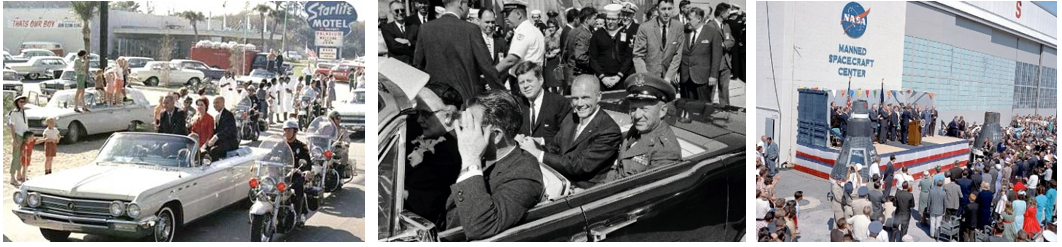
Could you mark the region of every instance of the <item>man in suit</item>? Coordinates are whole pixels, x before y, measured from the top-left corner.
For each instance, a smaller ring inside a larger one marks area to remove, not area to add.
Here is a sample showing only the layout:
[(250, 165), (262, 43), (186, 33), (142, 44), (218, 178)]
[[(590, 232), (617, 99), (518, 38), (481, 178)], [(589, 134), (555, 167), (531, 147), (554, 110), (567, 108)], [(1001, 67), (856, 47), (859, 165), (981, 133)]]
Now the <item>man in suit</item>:
[(889, 141), (896, 141), (900, 138), (898, 135), (900, 122), (899, 119), (899, 106), (893, 106), (889, 114)]
[(404, 4), (398, 1), (394, 1), (390, 3), (390, 7), (396, 21), (390, 23), (384, 24), (381, 30), (388, 51), (388, 55), (401, 61), (410, 64), (413, 57), (417, 40), (417, 35), (419, 27), (412, 24), (406, 21), (405, 10)]
[(709, 87), (716, 86), (715, 90), (709, 88), (709, 92), (715, 91), (719, 101), (717, 103), (724, 105), (730, 105), (729, 98), (729, 82), (731, 75), (731, 64), (732, 58), (729, 51), (735, 45), (735, 40), (728, 25), (721, 21), (727, 17), (725, 16), (729, 11), (730, 5), (726, 3), (718, 3), (714, 11), (714, 16), (710, 21), (705, 21), (705, 26), (710, 27), (705, 30), (713, 36), (711, 45), (715, 46), (719, 46), (723, 49), (718, 53), (711, 53), (712, 59), (711, 65), (713, 70), (717, 70), (718, 75), (716, 75), (713, 84), (713, 79), (709, 79)]
[(773, 137), (767, 137), (765, 144), (766, 146), (765, 151), (766, 149), (766, 158), (767, 166), (769, 170), (769, 175), (774, 175), (778, 173), (778, 165), (779, 147), (777, 143), (773, 143)]
[(938, 115), (938, 111), (936, 110), (936, 106), (934, 105), (930, 111), (931, 117), (932, 118), (929, 127), (929, 135), (931, 136), (935, 136), (936, 134), (937, 123)]
[[(414, 3), (415, 13), (411, 15), (406, 18), (411, 25), (420, 26), (432, 20), (436, 19), (435, 15), (430, 13), (428, 0), (416, 0)], [(443, 3), (448, 2), (444, 0)]]
[(637, 174), (650, 168), (677, 163), (681, 160), (681, 150), (677, 139), (670, 125), (664, 121), (668, 108), (667, 103), (671, 102), (675, 96), (674, 88), (661, 78), (646, 74), (636, 74), (629, 77), (625, 83), (628, 94), (626, 98), (629, 104), (632, 126), (620, 147), (617, 163), (608, 173), (604, 182), (613, 181)]
[(213, 102), (215, 110), (219, 112), (214, 128), (215, 135), (210, 139), (206, 145), (207, 149), (212, 161), (216, 161), (225, 158), (228, 152), (238, 149), (239, 141), (237, 134), (237, 129), (233, 113), (225, 108), (225, 101), (224, 97), (216, 97)]
[(186, 113), (180, 109), (176, 108), (175, 104), (176, 98), (175, 94), (170, 94), (164, 97), (164, 110), (161, 115), (155, 129), (160, 133), (182, 135), (187, 135), (189, 132), (186, 123)]
[(497, 22), (496, 15), (493, 10), (484, 8), (479, 11), (478, 16), (480, 22), (480, 26), (483, 33), (483, 38), (487, 45), (488, 49), (491, 53), (491, 59), (496, 65), (502, 59), (504, 58), (505, 54), (508, 50), (508, 46), (503, 37), (495, 35), (495, 29)]
[(877, 114), (877, 110), (878, 108), (876, 104), (873, 104), (868, 114), (869, 118), (872, 122), (870, 127), (872, 128), (872, 134), (871, 132), (872, 140), (875, 133), (876, 135), (876, 127), (879, 123), (879, 119)]
[(609, 4), (604, 7), (606, 14), (606, 28), (599, 29), (593, 33), (590, 43), (589, 51), (590, 55), (590, 63), (596, 76), (602, 81), (602, 90), (610, 90), (623, 89), (623, 83), (625, 78), (634, 72), (632, 51), (627, 40), (634, 37), (626, 37), (626, 34), (622, 32), (619, 16), (621, 9), (620, 4)]
[(543, 74), (542, 67), (535, 63), (528, 61), (515, 65), (513, 70), (518, 80), (518, 91), (522, 97), (518, 97), (521, 101), (520, 110), (524, 121), (520, 128), (518, 137), (528, 137), (536, 139), (541, 143), (550, 144), (560, 129), (560, 123), (571, 111), (572, 106), (563, 96), (543, 90)]
[(905, 235), (906, 237), (909, 227), (910, 220), (912, 217), (912, 210), (915, 206), (913, 194), (910, 192), (911, 188), (907, 182), (902, 182), (902, 190), (897, 191), (893, 203), (896, 208), (894, 219), (896, 225), (895, 242), (900, 242)]
[(683, 33), (690, 33), (693, 29), (690, 24), (689, 15), (692, 8), (690, 0), (681, 0), (679, 4), (680, 14), (676, 17), (683, 25)]
[(878, 115), (879, 124), (877, 127), (877, 131), (879, 143), (886, 143), (888, 139), (888, 123), (889, 125), (887, 106), (883, 104), (882, 106), (872, 113)]
[(911, 113), (910, 106), (905, 106), (900, 116), (900, 142), (907, 145), (908, 141), (909, 134), (908, 132), (909, 124), (913, 118)]
[(948, 127), (946, 133), (947, 136), (957, 137), (958, 121), (958, 116), (952, 118), (954, 119), (948, 124)]
[[(894, 182), (894, 177), (896, 172), (894, 162), (895, 164), (896, 159), (895, 155), (890, 155), (889, 163), (888, 161), (883, 172), (884, 192), (886, 197), (893, 195), (891, 190), (893, 186)], [(875, 157), (875, 163), (880, 162), (880, 157)]]
[(405, 200), (406, 208), (432, 222), (436, 222), (445, 215), (447, 198), (451, 195), (451, 187), (456, 181), (461, 169), (461, 159), (455, 130), (457, 123), (455, 117), (462, 104), (459, 93), (453, 88), (441, 83), (429, 83), (416, 94), (416, 117), (407, 119), (408, 125), (408, 145), (405, 175), (405, 189), (408, 196)]
[(565, 21), (567, 22), (561, 30), (560, 41), (560, 47), (561, 51), (566, 51), (568, 43), (567, 41), (570, 33), (574, 29), (578, 28), (581, 24), (579, 20), (579, 10), (575, 8), (568, 8), (565, 12)]
[(713, 63), (715, 54), (723, 52), (722, 46), (714, 44), (722, 41), (714, 34), (710, 25), (705, 23), (705, 11), (696, 7), (691, 9), (688, 19), (694, 30), (686, 35), (684, 40), (680, 65), (680, 80), (681, 96), (687, 99), (705, 101), (710, 101), (713, 89), (719, 78), (719, 71)]
[(662, 78), (673, 84), (677, 84), (681, 81), (676, 77), (683, 57), (679, 53), (684, 43), (681, 23), (670, 16), (673, 9), (674, 0), (660, 0), (657, 5), (660, 15), (654, 20), (643, 23), (634, 37), (633, 52), (633, 62), (637, 73), (645, 73)]
[(463, 99), (470, 99), (489, 86), (494, 89), (506, 87), (499, 83), (498, 70), (494, 67), (479, 27), (462, 19), (467, 12), (468, 8), (461, 0), (445, 0), (446, 8), (448, 12), (437, 20), (421, 25), (420, 35), (417, 40), (413, 63), (415, 67), (429, 74), (432, 81), (448, 84), (459, 92)]
[(528, 139), (521, 141), (521, 146), (536, 157), (540, 162), (549, 166), (562, 174), (580, 188), (587, 189), (605, 181), (609, 168), (615, 160), (622, 140), (622, 135), (618, 125), (597, 105), (601, 97), (599, 83), (596, 78), (590, 75), (582, 75), (574, 79), (572, 87), (572, 103), (575, 114), (567, 114), (561, 123), (560, 132), (540, 149), (535, 141)]
[(451, 229), (462, 225), (466, 236), (469, 240), (477, 240), (491, 237), (510, 228), (523, 219), (528, 210), (541, 201), (544, 189), (541, 170), (534, 156), (520, 148), (514, 139), (522, 120), (519, 114), (519, 105), (515, 96), (502, 90), (491, 90), (475, 97), (468, 101), (468, 106), (462, 115), (456, 132), (462, 163), (462, 169), (447, 201), (447, 214), (443, 229)]
[(929, 109), (928, 107), (924, 107), (922, 112), (923, 128), (922, 136), (924, 137), (927, 136), (931, 135), (932, 130), (931, 129), (931, 123), (933, 122), (933, 118), (932, 113)]
[(587, 74), (593, 74), (593, 69), (590, 63), (590, 58), (589, 47), (592, 36), (593, 17), (597, 14), (596, 8), (584, 8), (579, 11), (579, 24), (573, 28), (565, 42), (565, 52), (562, 52), (565, 62), (570, 65), (572, 69), (568, 73), (568, 78), (573, 78), (578, 75)]

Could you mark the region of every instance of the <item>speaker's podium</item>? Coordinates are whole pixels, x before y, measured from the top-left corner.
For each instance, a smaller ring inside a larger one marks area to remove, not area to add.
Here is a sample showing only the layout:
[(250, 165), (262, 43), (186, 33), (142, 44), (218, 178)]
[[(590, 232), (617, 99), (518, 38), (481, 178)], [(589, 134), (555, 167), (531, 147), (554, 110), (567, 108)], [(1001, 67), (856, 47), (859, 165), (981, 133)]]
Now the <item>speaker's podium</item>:
[(922, 120), (914, 120), (909, 122), (908, 131), (908, 145), (915, 146), (921, 146), (921, 136), (922, 128), (921, 124)]

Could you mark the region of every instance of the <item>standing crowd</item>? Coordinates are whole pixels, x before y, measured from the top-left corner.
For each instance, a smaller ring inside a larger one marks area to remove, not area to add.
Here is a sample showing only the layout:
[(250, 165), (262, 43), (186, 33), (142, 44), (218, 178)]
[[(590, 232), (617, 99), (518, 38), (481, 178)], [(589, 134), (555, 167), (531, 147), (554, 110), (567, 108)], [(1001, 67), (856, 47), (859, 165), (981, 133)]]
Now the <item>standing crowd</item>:
[[(406, 4), (396, 0), (388, 5), (393, 22), (381, 22), (380, 31), (388, 56), (427, 73), (430, 78), (425, 88), (416, 93), (416, 115), (410, 117), (404, 195), (406, 208), (445, 229), (462, 227), (468, 240), (486, 239), (520, 223), (529, 209), (546, 199), (540, 163), (562, 175), (574, 185), (576, 192), (631, 176), (657, 166), (673, 164), (682, 159), (677, 137), (664, 118), (676, 97), (727, 104), (727, 84), (733, 74), (743, 80), (744, 73), (733, 73), (731, 63), (743, 65), (744, 14), (736, 7), (722, 2), (714, 11), (690, 7), (689, 1), (682, 1), (675, 12), (675, 0), (659, 0), (638, 24), (638, 5), (627, 2), (565, 10), (528, 10), (528, 4), (519, 0), (505, 0), (504, 5), (471, 12), (472, 3), (465, 0), (444, 0), (441, 10), (430, 12), (427, 1), (414, 2), (415, 10), (407, 12)], [(625, 94), (632, 127), (625, 131), (600, 105), (603, 92), (611, 90)]]
[[(994, 143), (989, 140), (982, 146), (973, 146), (973, 139), (980, 131), (980, 126), (975, 124), (967, 131), (958, 117), (949, 127), (948, 134), (971, 140), (971, 149), (977, 149), (984, 155), (976, 155), (966, 164), (956, 161), (948, 167), (938, 166), (923, 172), (917, 181), (907, 168), (896, 165), (896, 156), (889, 157), (889, 162), (880, 167), (880, 158), (875, 157), (874, 165), (854, 167), (845, 179), (831, 179), (831, 189), (827, 195), (833, 214), (830, 224), (832, 242), (907, 242), (915, 240), (908, 232), (912, 226), (924, 230), (931, 239), (970, 242), (1053, 242), (1057, 240), (1057, 214), (1056, 210), (1057, 170), (1056, 117), (1032, 116), (1015, 116), (1010, 126), (1003, 127), (1002, 139)], [(799, 241), (800, 230), (798, 222), (799, 206), (803, 193), (798, 191), (790, 201), (773, 193), (780, 179), (764, 162), (757, 160), (756, 216), (759, 241)], [(870, 175), (869, 181), (863, 181), (858, 174), (864, 170)], [(928, 112), (934, 118), (937, 114), (933, 108)]]

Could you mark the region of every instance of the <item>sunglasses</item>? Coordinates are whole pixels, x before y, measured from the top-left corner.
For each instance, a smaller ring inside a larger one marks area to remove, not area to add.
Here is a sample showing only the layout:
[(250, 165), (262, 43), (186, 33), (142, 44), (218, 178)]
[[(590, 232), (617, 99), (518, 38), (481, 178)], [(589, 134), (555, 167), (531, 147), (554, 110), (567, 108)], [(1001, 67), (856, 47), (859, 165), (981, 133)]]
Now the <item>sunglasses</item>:
[(406, 10), (404, 9), (396, 9), (392, 11), (396, 14), (402, 14), (406, 13)]

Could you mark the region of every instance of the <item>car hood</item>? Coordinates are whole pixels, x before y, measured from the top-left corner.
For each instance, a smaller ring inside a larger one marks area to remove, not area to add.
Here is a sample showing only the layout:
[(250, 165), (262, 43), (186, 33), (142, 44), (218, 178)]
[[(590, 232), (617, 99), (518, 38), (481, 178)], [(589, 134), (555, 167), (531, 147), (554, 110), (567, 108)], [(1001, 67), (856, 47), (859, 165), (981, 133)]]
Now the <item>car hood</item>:
[(341, 115), (364, 115), (365, 111), (365, 105), (363, 104), (339, 103), (336, 103), (334, 110), (338, 112)]
[(27, 109), (26, 112), (26, 118), (30, 120), (35, 120), (44, 119), (48, 117), (55, 117), (59, 118), (71, 115), (75, 113), (74, 108), (45, 107), (35, 107), (37, 108)]
[(119, 164), (113, 164), (101, 165), (91, 164), (39, 177), (28, 181), (21, 186), (26, 190), (60, 196), (77, 198), (119, 200), (131, 201), (142, 194), (189, 175), (179, 171), (137, 165)]
[(3, 84), (7, 85), (8, 84), (17, 84), (21, 85), (23, 83), (19, 81), (13, 81), (5, 80), (4, 79)]

